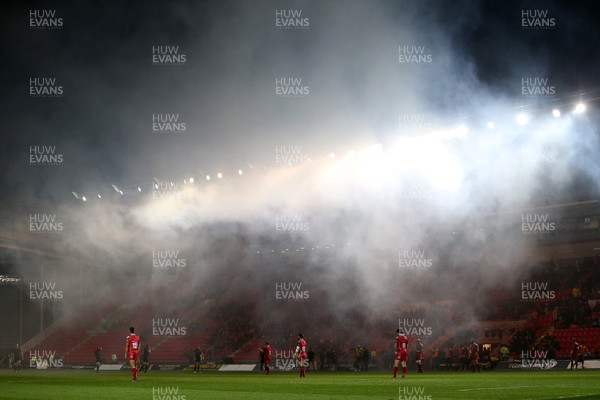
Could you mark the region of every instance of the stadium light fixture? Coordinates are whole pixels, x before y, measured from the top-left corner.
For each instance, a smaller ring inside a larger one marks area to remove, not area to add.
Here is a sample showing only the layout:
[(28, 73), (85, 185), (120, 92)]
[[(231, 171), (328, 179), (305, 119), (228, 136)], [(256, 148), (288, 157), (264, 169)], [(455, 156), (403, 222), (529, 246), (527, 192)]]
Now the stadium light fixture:
[(20, 277), (8, 275), (0, 275), (0, 284), (7, 284), (5, 285), (13, 284), (17, 284), (23, 281), (22, 280)]
[(223, 175), (220, 171), (218, 174), (217, 172), (217, 177), (218, 179), (222, 179)]
[(561, 116), (561, 113), (559, 109), (553, 109), (552, 112), (553, 117), (556, 117), (557, 118)]
[(517, 124), (522, 125), (523, 125), (527, 124), (529, 120), (529, 116), (527, 114), (523, 113), (520, 113), (516, 115), (516, 120)]
[(206, 175), (206, 180), (208, 181), (212, 180), (211, 179), (210, 175)]
[(494, 129), (495, 127), (495, 125), (493, 121), (488, 121), (487, 124), (487, 128), (490, 129)]
[(195, 181), (193, 177), (190, 177), (189, 180), (189, 181), (192, 185)]
[(585, 104), (581, 103), (579, 103), (575, 106), (574, 113), (579, 114), (585, 112), (586, 108)]
[(87, 199), (84, 195), (82, 198), (83, 203), (84, 202), (88, 201), (87, 200)]
[(238, 169), (238, 173), (240, 176), (243, 175), (243, 170), (242, 169)]

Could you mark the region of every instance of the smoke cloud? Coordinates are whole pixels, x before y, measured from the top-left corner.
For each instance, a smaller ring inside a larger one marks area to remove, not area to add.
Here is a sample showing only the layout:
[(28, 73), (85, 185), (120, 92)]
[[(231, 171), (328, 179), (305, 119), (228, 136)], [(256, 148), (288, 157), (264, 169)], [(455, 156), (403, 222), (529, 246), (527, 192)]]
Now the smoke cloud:
[[(14, 209), (3, 218), (4, 231), (29, 232), (41, 246), (71, 259), (54, 261), (43, 272), (16, 254), (7, 264), (26, 281), (56, 280), (71, 300), (61, 305), (65, 310), (76, 303), (82, 281), (95, 298), (131, 295), (131, 301), (148, 301), (133, 294), (152, 288), (177, 286), (178, 296), (251, 303), (257, 320), (279, 334), (279, 323), (296, 332), (329, 320), (360, 337), (386, 319), (390, 333), (410, 308), (427, 307), (426, 314), (442, 325), (442, 302), (453, 300), (466, 316), (479, 317), (471, 298), (503, 283), (508, 287), (517, 280), (530, 245), (523, 232), (521, 211), (539, 206), (590, 199), (598, 194), (597, 122), (591, 102), (585, 115), (571, 114), (579, 92), (592, 99), (598, 56), (589, 49), (597, 35), (593, 15), (584, 16), (584, 6), (533, 2), (507, 2), (498, 14), (492, 3), (413, 1), (241, 2), (97, 7), (75, 3), (55, 11), (64, 19), (64, 28), (56, 31), (24, 31), (21, 23), (30, 11), (24, 7), (11, 9), (6, 30), (19, 37), (1, 55), (9, 64), (7, 91), (2, 101), (7, 117), (3, 154), (4, 199)], [(32, 98), (23, 89), (31, 77), (53, 77), (65, 89), (62, 98)], [(546, 10), (557, 22), (554, 30), (526, 30), (521, 27), (522, 10)], [(60, 165), (31, 165), (31, 146), (50, 146), (64, 158)], [(61, 232), (31, 234), (31, 217), (36, 214), (62, 222)], [(277, 12), (292, 11), (304, 25), (291, 30), (277, 25)], [(577, 40), (576, 54), (585, 66), (578, 70), (562, 54)], [(309, 297), (281, 302), (286, 283)], [(178, 55), (177, 62), (156, 63), (154, 54)], [(513, 118), (518, 111), (529, 113), (529, 124), (519, 126)], [(85, 260), (85, 279), (73, 274), (79, 261)], [(550, 116), (553, 106), (564, 110), (561, 119)], [(585, 26), (596, 36), (578, 38)], [(553, 94), (522, 94), (532, 88)], [(70, 265), (62, 273), (56, 264)]]

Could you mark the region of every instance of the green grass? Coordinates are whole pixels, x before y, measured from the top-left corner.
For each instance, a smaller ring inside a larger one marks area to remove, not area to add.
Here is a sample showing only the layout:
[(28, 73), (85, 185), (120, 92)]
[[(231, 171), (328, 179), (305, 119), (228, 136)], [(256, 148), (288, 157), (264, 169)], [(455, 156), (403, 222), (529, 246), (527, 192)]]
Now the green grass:
[(17, 400), (21, 399), (42, 400), (65, 399), (190, 400), (198, 399), (217, 400), (233, 399), (280, 400), (347, 399), (410, 400), (483, 399), (540, 400), (559, 399), (600, 400), (600, 370), (570, 371), (502, 371), (478, 373), (443, 372), (419, 374), (409, 372), (407, 380), (390, 380), (391, 373), (354, 373), (348, 372), (326, 373), (307, 373), (307, 378), (301, 379), (294, 373), (273, 373), (269, 376), (253, 373), (234, 373), (204, 372), (196, 376), (190, 372), (161, 372), (153, 371), (140, 375), (137, 383), (130, 382), (131, 377), (128, 371), (96, 373), (90, 370), (41, 371), (27, 370), (17, 374), (9, 370), (0, 370), (0, 399)]

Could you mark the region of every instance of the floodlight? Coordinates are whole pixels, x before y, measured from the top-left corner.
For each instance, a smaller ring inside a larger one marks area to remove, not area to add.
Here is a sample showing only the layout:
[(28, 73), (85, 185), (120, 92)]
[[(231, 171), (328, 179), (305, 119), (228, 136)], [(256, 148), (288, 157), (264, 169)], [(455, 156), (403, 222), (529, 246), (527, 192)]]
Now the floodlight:
[(573, 113), (580, 114), (584, 112), (585, 112), (586, 108), (585, 104), (581, 103), (578, 103), (575, 108)]
[(517, 124), (522, 125), (523, 125), (527, 124), (529, 120), (529, 116), (527, 114), (523, 113), (520, 113), (516, 115), (516, 120)]

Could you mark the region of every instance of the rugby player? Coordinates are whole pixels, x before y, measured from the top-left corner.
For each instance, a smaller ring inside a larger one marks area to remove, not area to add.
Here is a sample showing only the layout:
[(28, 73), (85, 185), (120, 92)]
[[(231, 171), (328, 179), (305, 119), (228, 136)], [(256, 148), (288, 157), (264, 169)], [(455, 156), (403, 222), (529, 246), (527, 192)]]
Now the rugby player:
[(130, 334), (126, 337), (125, 352), (125, 356), (128, 361), (131, 368), (132, 376), (132, 382), (137, 382), (137, 370), (136, 365), (139, 355), (139, 350), (141, 346), (141, 340), (139, 336), (135, 334), (135, 330), (134, 327), (130, 327), (129, 330)]

